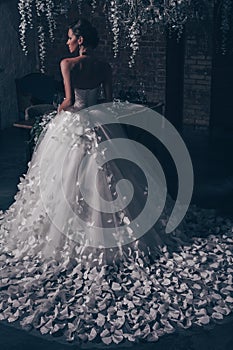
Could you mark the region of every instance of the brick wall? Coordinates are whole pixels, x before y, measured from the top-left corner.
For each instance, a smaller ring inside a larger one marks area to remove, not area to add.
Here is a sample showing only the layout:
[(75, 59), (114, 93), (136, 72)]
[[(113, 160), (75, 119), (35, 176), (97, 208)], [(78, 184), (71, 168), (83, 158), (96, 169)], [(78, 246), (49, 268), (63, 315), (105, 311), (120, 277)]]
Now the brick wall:
[(211, 88), (212, 58), (213, 50), (213, 24), (214, 2), (209, 5), (209, 12), (205, 21), (197, 22), (187, 25), (186, 32), (186, 46), (185, 55), (184, 78), (184, 123), (204, 125), (209, 126), (210, 110)]
[(184, 70), (184, 123), (190, 124), (209, 125), (210, 104), (211, 86), (211, 76), (212, 58), (210, 45), (206, 45), (206, 42), (201, 42), (194, 36), (188, 35), (186, 41), (185, 65)]

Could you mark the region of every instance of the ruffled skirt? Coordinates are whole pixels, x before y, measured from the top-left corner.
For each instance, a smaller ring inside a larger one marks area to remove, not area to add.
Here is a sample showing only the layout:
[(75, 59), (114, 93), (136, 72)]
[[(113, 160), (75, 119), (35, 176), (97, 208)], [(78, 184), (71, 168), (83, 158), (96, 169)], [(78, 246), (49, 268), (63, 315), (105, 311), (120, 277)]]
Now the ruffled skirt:
[[(125, 131), (120, 125), (89, 127), (87, 120), (81, 118), (78, 112), (61, 112), (47, 125), (38, 142), (27, 172), (20, 180), (14, 202), (6, 212), (1, 213), (0, 282), (0, 320), (19, 323), (24, 328), (37, 330), (42, 334), (49, 334), (70, 342), (104, 344), (146, 341), (150, 342), (157, 341), (162, 335), (171, 333), (178, 329), (187, 329), (194, 325), (203, 326), (221, 321), (233, 311), (233, 251), (232, 223), (227, 219), (216, 217), (213, 211), (190, 207), (183, 224), (168, 235), (165, 230), (174, 202), (168, 195), (164, 209), (156, 223), (141, 236), (130, 228), (130, 224), (146, 206), (148, 195), (147, 180), (139, 168), (114, 154), (113, 160), (103, 163), (108, 158), (99, 146), (100, 142), (126, 136)], [(156, 178), (158, 207), (163, 203), (163, 193)], [(128, 183), (119, 186), (120, 179), (127, 179), (134, 185), (134, 194), (130, 193)]]

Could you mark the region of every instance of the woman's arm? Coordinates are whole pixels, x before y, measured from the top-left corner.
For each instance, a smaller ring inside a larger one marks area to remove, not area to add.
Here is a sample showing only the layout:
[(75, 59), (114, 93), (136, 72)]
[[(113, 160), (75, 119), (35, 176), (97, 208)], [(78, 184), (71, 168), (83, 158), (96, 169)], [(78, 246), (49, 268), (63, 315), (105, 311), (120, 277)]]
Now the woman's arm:
[(73, 104), (73, 90), (71, 84), (71, 73), (70, 75), (71, 69), (71, 63), (69, 59), (63, 59), (60, 64), (62, 76), (63, 76), (63, 80), (65, 93), (65, 98), (64, 100), (58, 108), (58, 112), (62, 111), (60, 110), (65, 110)]
[(108, 64), (106, 68), (105, 74), (105, 78), (103, 82), (103, 86), (105, 98), (106, 102), (111, 102), (113, 98), (112, 93), (112, 69), (110, 65)]

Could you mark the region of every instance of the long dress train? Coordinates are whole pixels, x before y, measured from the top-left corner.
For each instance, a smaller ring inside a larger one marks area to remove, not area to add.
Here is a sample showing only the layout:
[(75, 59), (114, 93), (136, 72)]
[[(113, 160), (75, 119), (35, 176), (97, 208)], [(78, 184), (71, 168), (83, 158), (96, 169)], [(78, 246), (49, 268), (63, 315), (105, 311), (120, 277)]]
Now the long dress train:
[[(116, 212), (110, 208), (103, 214), (93, 207), (102, 201), (96, 195), (93, 177), (95, 170), (94, 153), (98, 152), (98, 143), (125, 135), (125, 131), (119, 126), (112, 126), (91, 128), (78, 111), (96, 103), (97, 89), (87, 90), (76, 90), (76, 101), (73, 109), (57, 114), (49, 123), (41, 135), (32, 158), (28, 165), (28, 172), (20, 180), (14, 203), (0, 216), (0, 268), (0, 320), (19, 323), (25, 329), (36, 329), (42, 334), (49, 334), (79, 343), (91, 342), (102, 344), (145, 341), (155, 341), (164, 334), (172, 333), (177, 329), (187, 329), (194, 325), (204, 326), (218, 322), (230, 314), (233, 308), (233, 252), (232, 222), (215, 216), (214, 212), (192, 207), (188, 212), (184, 223), (170, 234), (164, 232), (173, 204), (172, 199), (167, 195), (165, 209), (156, 224), (142, 238), (134, 237), (132, 230), (125, 230), (124, 224), (131, 222), (146, 205), (147, 195), (147, 182), (139, 169), (132, 164), (126, 166), (123, 160), (116, 159), (99, 166), (96, 189), (105, 203), (116, 200), (119, 189), (116, 184), (123, 178), (128, 178), (134, 185), (134, 204)], [(106, 245), (105, 231), (92, 226), (115, 229), (116, 245), (112, 236)], [(85, 196), (80, 187), (79, 179), (83, 180), (86, 194), (90, 194), (93, 206), (86, 203)], [(207, 233), (204, 238), (197, 237), (201, 229)], [(156, 197), (163, 196), (158, 187)]]

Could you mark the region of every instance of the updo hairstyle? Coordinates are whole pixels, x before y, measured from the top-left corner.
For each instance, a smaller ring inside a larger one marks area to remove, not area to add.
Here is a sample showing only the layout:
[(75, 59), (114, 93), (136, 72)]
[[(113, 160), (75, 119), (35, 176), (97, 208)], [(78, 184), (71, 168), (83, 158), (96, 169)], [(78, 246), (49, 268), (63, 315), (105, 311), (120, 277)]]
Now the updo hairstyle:
[(83, 46), (86, 47), (90, 47), (93, 49), (94, 49), (98, 46), (99, 40), (98, 34), (96, 28), (92, 26), (92, 25), (88, 20), (84, 19), (78, 19), (80, 20), (76, 21), (69, 26), (69, 29), (71, 29), (76, 37), (82, 36), (83, 38)]

